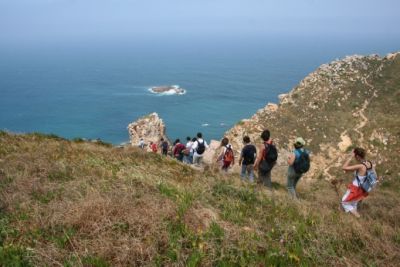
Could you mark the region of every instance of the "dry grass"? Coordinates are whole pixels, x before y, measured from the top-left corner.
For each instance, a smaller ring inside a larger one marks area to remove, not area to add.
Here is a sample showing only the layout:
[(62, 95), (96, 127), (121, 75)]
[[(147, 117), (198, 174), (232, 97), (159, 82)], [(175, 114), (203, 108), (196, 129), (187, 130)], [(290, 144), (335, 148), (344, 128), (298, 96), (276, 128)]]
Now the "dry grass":
[(270, 194), (260, 186), (242, 183), (236, 174), (222, 176), (210, 169), (202, 174), (172, 160), (130, 149), (109, 148), (89, 143), (77, 143), (45, 137), (0, 133), (1, 152), (0, 168), (2, 209), (0, 222), (1, 236), (0, 258), (2, 265), (75, 266), (198, 266), (216, 266), (325, 265), (336, 266), (361, 265), (394, 266), (400, 261), (400, 231), (398, 225), (400, 214), (398, 188), (398, 182), (387, 181), (363, 203), (361, 210), (363, 218), (359, 220), (338, 211), (338, 196), (330, 184), (324, 181), (301, 181), (299, 191), (302, 200), (299, 204), (288, 199), (286, 192), (283, 167), (274, 171), (275, 192)]

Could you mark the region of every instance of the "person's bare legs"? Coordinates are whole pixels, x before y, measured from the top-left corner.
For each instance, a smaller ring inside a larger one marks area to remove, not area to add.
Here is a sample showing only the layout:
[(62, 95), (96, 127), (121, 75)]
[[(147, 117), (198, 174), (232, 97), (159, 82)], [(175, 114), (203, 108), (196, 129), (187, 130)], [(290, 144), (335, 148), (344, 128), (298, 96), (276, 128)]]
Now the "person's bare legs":
[(356, 218), (360, 218), (361, 216), (356, 209), (352, 209), (351, 211), (350, 209), (350, 213), (354, 215)]

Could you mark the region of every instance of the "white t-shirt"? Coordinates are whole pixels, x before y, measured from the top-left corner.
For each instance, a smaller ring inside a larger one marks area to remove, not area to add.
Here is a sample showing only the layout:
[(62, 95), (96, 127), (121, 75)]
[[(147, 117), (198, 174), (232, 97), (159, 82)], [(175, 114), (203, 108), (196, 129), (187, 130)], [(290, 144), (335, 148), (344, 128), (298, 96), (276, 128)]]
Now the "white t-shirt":
[(197, 154), (197, 151), (196, 150), (199, 144), (199, 142), (202, 143), (204, 142), (205, 148), (208, 148), (208, 145), (206, 141), (201, 138), (198, 139), (193, 143), (192, 148), (193, 150), (195, 155), (197, 156), (201, 156), (205, 153), (201, 154)]
[(193, 147), (193, 141), (188, 141), (186, 145), (186, 149), (190, 149), (190, 152), (193, 152), (192, 145)]
[(143, 148), (145, 144), (144, 140), (140, 140), (138, 144), (139, 147), (142, 148)]

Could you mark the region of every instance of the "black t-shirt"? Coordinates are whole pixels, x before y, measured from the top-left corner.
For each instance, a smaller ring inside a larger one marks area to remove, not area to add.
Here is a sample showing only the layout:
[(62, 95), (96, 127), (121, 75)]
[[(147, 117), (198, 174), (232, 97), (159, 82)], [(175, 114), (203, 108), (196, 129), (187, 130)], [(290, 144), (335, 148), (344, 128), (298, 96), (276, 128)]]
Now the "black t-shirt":
[(254, 164), (255, 160), (256, 152), (256, 148), (255, 146), (251, 144), (248, 144), (244, 146), (241, 153), (243, 158), (243, 160), (242, 164), (247, 165)]

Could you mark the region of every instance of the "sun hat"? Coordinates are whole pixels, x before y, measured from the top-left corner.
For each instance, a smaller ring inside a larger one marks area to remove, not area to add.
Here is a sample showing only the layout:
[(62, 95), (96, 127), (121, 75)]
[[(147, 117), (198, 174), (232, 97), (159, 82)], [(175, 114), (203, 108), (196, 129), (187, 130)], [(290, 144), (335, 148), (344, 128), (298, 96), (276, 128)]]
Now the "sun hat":
[(297, 137), (295, 141), (295, 144), (298, 144), (304, 146), (306, 142), (305, 141), (302, 137)]

